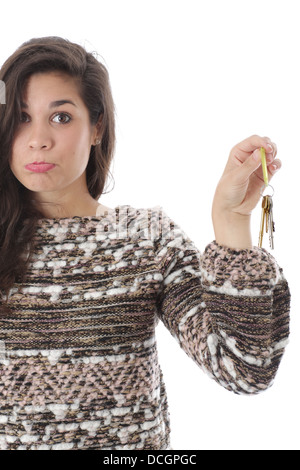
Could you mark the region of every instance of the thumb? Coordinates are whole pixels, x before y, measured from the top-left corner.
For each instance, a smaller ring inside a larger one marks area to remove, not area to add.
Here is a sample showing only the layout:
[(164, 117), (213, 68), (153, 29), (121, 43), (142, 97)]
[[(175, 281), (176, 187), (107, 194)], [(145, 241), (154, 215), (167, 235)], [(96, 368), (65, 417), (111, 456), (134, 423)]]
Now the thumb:
[(251, 155), (251, 156), (246, 159), (244, 163), (240, 166), (239, 171), (240, 177), (247, 179), (251, 176), (252, 173), (258, 169), (261, 165), (261, 156), (260, 149), (256, 149)]

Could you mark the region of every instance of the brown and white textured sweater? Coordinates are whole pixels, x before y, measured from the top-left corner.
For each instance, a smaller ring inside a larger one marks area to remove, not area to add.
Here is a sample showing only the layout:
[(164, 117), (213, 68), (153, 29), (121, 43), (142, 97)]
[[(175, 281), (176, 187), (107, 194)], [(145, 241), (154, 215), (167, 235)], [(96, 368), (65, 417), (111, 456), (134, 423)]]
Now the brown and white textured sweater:
[(35, 255), (30, 265), (27, 280), (13, 287), (9, 300), (10, 314), (0, 315), (0, 450), (75, 449), (138, 449), (161, 450), (170, 448), (170, 426), (165, 385), (158, 361), (155, 334), (156, 325), (160, 319), (185, 351), (207, 373), (223, 387), (238, 394), (253, 394), (264, 390), (272, 384), (286, 345), (289, 331), (290, 292), (282, 271), (273, 257), (265, 249), (235, 250), (218, 245), (215, 241), (209, 244), (202, 254), (176, 223), (170, 219), (160, 206), (148, 209), (138, 209), (123, 204), (101, 216), (63, 219), (41, 219), (37, 226)]

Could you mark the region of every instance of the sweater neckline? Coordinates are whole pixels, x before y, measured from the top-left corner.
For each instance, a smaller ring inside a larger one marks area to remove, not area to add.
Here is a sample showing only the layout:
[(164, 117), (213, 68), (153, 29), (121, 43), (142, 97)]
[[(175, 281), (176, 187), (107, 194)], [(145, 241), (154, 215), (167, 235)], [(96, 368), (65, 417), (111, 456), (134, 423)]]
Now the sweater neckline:
[(116, 205), (115, 207), (105, 211), (103, 214), (97, 214), (89, 216), (75, 216), (71, 217), (53, 218), (40, 218), (38, 221), (38, 225), (43, 225), (62, 224), (74, 222), (83, 222), (95, 220), (96, 221), (100, 220), (103, 218), (111, 216), (111, 215), (115, 214), (124, 208), (131, 208), (131, 206), (127, 204)]

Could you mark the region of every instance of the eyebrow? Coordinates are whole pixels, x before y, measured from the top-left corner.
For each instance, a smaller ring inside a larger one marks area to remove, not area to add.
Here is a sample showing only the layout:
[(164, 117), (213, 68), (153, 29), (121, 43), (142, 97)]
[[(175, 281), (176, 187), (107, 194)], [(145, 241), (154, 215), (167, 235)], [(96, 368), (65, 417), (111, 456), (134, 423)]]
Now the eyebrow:
[[(61, 106), (65, 104), (70, 104), (76, 107), (75, 103), (73, 101), (69, 100), (56, 100), (58, 101), (54, 101), (49, 104), (49, 108), (53, 108)], [(22, 102), (21, 103), (22, 108), (28, 108), (28, 105), (26, 103)]]

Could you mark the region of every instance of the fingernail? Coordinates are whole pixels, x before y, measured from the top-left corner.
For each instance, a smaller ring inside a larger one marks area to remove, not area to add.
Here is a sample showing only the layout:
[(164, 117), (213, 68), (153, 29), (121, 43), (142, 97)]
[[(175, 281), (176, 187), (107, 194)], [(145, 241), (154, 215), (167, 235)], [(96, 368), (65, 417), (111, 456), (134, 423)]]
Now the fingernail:
[(279, 168), (278, 169), (277, 165), (271, 165), (271, 168), (273, 172), (276, 172)]

